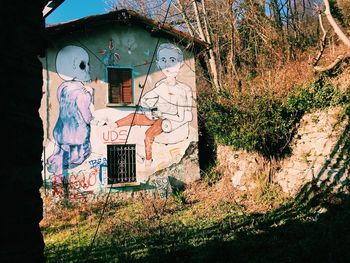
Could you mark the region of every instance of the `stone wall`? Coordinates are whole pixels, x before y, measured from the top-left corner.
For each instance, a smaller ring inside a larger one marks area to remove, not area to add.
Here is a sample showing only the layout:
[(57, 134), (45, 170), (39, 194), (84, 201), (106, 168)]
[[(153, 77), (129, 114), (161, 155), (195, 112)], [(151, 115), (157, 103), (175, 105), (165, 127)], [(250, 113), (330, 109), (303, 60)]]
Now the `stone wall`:
[(233, 151), (231, 147), (227, 146), (219, 146), (217, 152), (219, 170), (226, 175), (230, 176), (233, 187), (240, 190), (248, 190), (254, 188), (254, 179), (251, 177), (258, 173), (273, 173), (273, 181), (281, 186), (282, 191), (292, 196), (298, 193), (305, 184), (313, 180), (320, 186), (330, 187), (336, 190), (343, 189), (349, 181), (349, 157), (345, 155), (346, 149), (349, 145), (349, 123), (347, 118), (343, 116), (344, 109), (340, 107), (337, 107), (311, 113), (305, 114), (301, 121), (296, 134), (291, 142), (292, 154), (279, 162), (275, 161), (272, 164), (267, 162), (259, 155), (254, 153), (248, 153), (244, 151)]
[(195, 181), (199, 179), (199, 171), (198, 148), (198, 142), (191, 142), (186, 150), (184, 155), (180, 161), (180, 162), (162, 170), (154, 176), (157, 177), (161, 177), (163, 176), (170, 177), (170, 182), (173, 187), (179, 186), (180, 187)]
[[(293, 153), (291, 157), (285, 159), (281, 164), (281, 170), (277, 173), (275, 178), (279, 185), (281, 185), (283, 191), (293, 195), (296, 194), (304, 184), (314, 179), (320, 183), (326, 180), (334, 181), (334, 175), (347, 165), (343, 160), (337, 160), (338, 157), (342, 159), (347, 157), (341, 153), (344, 142), (341, 138), (347, 135), (348, 131), (345, 126), (349, 123), (347, 119), (340, 121), (339, 119), (343, 112), (343, 108), (331, 108), (325, 111), (320, 111), (305, 115), (301, 121), (298, 131), (292, 142)], [(348, 177), (346, 173), (342, 175), (339, 174), (341, 181)], [(336, 172), (334, 164), (339, 161), (339, 165)]]

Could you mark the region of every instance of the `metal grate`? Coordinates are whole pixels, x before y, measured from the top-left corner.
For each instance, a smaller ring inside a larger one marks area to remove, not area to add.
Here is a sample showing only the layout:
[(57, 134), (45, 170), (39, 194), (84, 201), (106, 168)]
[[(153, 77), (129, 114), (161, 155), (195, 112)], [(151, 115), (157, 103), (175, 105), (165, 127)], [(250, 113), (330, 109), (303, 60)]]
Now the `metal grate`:
[(108, 170), (108, 184), (136, 182), (136, 164), (135, 159), (136, 153), (135, 144), (128, 144), (126, 145), (107, 145)]

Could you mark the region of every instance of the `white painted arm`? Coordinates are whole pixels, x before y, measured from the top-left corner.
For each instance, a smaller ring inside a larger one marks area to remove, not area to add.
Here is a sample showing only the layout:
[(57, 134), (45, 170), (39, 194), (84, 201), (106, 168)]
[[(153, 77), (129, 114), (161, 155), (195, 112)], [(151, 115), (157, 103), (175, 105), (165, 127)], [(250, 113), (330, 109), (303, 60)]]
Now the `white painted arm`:
[(159, 94), (157, 92), (157, 88), (154, 89), (146, 93), (141, 99), (141, 106), (147, 108), (153, 108), (156, 104), (159, 98)]
[(185, 114), (185, 108), (181, 106), (177, 106), (177, 114), (174, 114), (162, 113), (161, 117), (167, 119), (178, 122), (182, 122), (184, 120)]

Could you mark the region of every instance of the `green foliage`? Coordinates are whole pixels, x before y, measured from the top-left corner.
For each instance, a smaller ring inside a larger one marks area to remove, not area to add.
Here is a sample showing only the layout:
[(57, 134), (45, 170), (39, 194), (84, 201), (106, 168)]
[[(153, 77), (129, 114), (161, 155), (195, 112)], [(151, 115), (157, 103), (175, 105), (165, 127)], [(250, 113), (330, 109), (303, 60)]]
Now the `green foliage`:
[(287, 98), (286, 102), (282, 102), (268, 94), (263, 94), (251, 96), (244, 94), (236, 94), (232, 95), (227, 92), (210, 96), (206, 94), (203, 98), (203, 102), (200, 109), (205, 117), (208, 130), (214, 135), (216, 140), (225, 145), (230, 145), (236, 150), (240, 149), (258, 152), (268, 159), (275, 158), (281, 158), (290, 152), (289, 143), (296, 129), (296, 126), (305, 112), (315, 109), (319, 109), (331, 106), (348, 104), (350, 101), (350, 97), (349, 93), (343, 93), (338, 89), (326, 83), (319, 81), (307, 87), (300, 87), (291, 95)]
[(281, 205), (284, 201), (284, 197), (281, 193), (281, 191), (280, 187), (276, 184), (269, 183), (268, 178), (266, 174), (257, 174), (256, 173), (254, 183), (255, 181), (256, 186), (252, 191), (252, 196), (254, 200), (256, 203), (261, 205), (262, 206), (267, 206), (273, 204), (277, 206)]
[(179, 190), (177, 189), (173, 191), (172, 196), (175, 202), (179, 205), (184, 205), (188, 203), (187, 200), (186, 196), (183, 190)]
[(345, 110), (345, 114), (350, 117), (350, 105), (348, 105)]
[(202, 177), (204, 181), (205, 182), (210, 186), (214, 185), (216, 183), (221, 179), (222, 175), (216, 170), (216, 166), (214, 165), (208, 168), (204, 172)]
[(315, 109), (320, 109), (331, 106), (342, 105), (346, 104), (350, 102), (350, 98), (349, 94), (341, 92), (340, 90), (328, 84), (324, 84), (322, 83), (316, 83), (310, 86), (305, 88), (299, 87), (296, 93), (288, 97), (286, 106), (288, 111), (293, 112), (298, 110), (303, 112)]

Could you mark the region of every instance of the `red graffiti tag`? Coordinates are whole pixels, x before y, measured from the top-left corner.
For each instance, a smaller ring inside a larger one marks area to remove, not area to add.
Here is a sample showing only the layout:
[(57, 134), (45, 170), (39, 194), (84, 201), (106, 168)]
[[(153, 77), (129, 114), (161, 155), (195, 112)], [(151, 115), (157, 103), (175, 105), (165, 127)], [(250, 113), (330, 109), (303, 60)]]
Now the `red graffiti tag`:
[(111, 131), (104, 132), (103, 135), (103, 139), (104, 143), (124, 143), (126, 140), (128, 131), (126, 130), (109, 130)]

